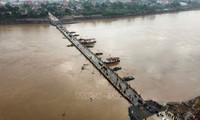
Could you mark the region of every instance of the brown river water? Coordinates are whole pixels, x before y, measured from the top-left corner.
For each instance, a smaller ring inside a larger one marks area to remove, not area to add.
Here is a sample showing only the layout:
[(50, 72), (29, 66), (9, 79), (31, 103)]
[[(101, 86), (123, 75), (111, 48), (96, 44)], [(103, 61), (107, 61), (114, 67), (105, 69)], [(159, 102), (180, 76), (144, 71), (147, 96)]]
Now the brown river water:
[[(33, 25), (12, 25), (0, 26), (0, 120), (94, 120), (129, 120), (127, 108), (131, 105), (118, 94), (115, 90), (86, 59), (79, 51), (72, 47), (66, 47), (69, 43), (55, 27), (45, 24), (35, 24)], [(159, 101), (180, 101), (189, 99), (194, 97), (200, 95), (200, 11), (190, 11), (186, 12), (123, 18), (81, 21), (76, 24), (65, 25), (67, 29), (77, 32), (83, 38), (96, 38), (97, 42), (95, 47), (90, 50), (95, 52), (100, 51), (104, 53), (102, 59), (112, 56), (118, 56), (122, 59), (119, 65), (124, 69), (117, 73), (122, 76), (130, 75), (134, 75), (136, 79), (129, 82), (141, 95), (145, 99), (153, 99)], [(81, 70), (83, 63), (85, 69)]]

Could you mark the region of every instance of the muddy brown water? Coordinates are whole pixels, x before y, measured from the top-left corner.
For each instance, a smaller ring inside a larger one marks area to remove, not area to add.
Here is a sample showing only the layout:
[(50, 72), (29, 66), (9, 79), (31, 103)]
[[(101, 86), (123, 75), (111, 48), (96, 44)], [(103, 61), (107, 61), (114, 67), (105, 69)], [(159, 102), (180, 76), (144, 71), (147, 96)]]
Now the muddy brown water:
[[(84, 57), (79, 51), (72, 47), (66, 47), (69, 43), (55, 27), (44, 24), (36, 25), (14, 25), (0, 26), (0, 116), (0, 120), (76, 120), (80, 119), (87, 120), (124, 120), (129, 119), (127, 109), (130, 105), (125, 99), (121, 98), (115, 90)], [(122, 76), (130, 75), (134, 75), (136, 79), (130, 82), (131, 86), (137, 90), (141, 94), (144, 99), (153, 99), (159, 101), (180, 101), (189, 99), (194, 97), (200, 95), (200, 36), (199, 32), (200, 26), (200, 11), (190, 11), (177, 13), (123, 18), (113, 19), (97, 20), (81, 21), (77, 24), (65, 25), (69, 30), (76, 31), (83, 38), (95, 37), (97, 41), (96, 46), (90, 49), (95, 52), (99, 51), (104, 53), (102, 59), (112, 56), (119, 56), (121, 59), (120, 66), (124, 69), (117, 73)], [(85, 70), (81, 71), (82, 64), (88, 64), (84, 66)]]

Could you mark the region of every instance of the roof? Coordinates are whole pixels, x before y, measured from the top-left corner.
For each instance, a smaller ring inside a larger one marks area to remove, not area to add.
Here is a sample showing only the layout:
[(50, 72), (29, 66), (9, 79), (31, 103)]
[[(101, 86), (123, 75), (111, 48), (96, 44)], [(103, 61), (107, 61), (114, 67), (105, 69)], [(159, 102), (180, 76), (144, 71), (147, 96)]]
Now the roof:
[(0, 5), (5, 6), (5, 4), (8, 2), (0, 1)]

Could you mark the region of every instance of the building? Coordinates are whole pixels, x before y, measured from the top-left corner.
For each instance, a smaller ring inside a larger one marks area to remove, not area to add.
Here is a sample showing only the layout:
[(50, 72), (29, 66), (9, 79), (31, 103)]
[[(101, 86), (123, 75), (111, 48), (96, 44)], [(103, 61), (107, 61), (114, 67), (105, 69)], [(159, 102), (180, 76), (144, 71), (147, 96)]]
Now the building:
[(182, 7), (188, 6), (189, 5), (185, 2), (179, 2)]
[(0, 7), (4, 7), (7, 2), (1, 1), (0, 2)]
[(131, 0), (110, 0), (110, 2), (121, 2), (128, 3), (133, 1)]
[(157, 3), (164, 4), (162, 5), (169, 4), (169, 1), (167, 0), (157, 0)]

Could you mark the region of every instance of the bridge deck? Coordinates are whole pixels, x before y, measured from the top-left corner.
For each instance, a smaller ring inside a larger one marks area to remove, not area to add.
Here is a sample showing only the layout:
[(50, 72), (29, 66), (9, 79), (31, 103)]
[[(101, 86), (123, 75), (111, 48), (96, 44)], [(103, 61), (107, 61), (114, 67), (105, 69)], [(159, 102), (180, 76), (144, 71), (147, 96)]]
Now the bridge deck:
[(138, 93), (128, 84), (119, 76), (114, 72), (107, 66), (92, 52), (86, 47), (81, 44), (75, 36), (71, 35), (71, 33), (65, 28), (63, 26), (58, 20), (59, 19), (55, 19), (55, 17), (50, 17), (51, 21), (56, 23), (55, 25), (58, 30), (76, 47), (90, 62), (94, 65), (107, 80), (117, 89), (122, 96), (126, 98), (129, 102), (135, 106), (141, 105), (145, 102), (144, 101)]

